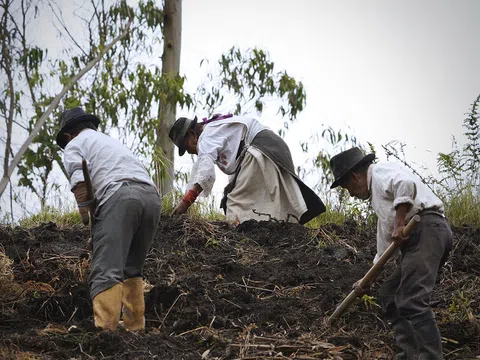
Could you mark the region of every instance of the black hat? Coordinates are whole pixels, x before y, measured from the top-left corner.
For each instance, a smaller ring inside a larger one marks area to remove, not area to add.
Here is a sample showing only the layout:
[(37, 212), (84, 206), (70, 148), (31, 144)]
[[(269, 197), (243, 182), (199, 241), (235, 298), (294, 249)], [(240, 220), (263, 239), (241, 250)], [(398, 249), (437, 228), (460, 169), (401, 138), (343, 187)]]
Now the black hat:
[(184, 146), (184, 140), (185, 136), (189, 130), (193, 128), (197, 123), (197, 117), (195, 116), (194, 120), (183, 117), (180, 117), (172, 126), (169, 132), (169, 137), (179, 149), (179, 155), (182, 156), (186, 150)]
[(375, 158), (375, 154), (369, 154), (365, 156), (363, 152), (357, 147), (353, 147), (334, 156), (330, 160), (330, 166), (334, 175), (335, 180), (330, 188), (334, 188), (338, 186), (348, 173), (357, 166), (364, 163), (368, 162), (372, 162)]
[(63, 149), (65, 148), (66, 144), (64, 137), (64, 134), (75, 125), (82, 122), (90, 122), (97, 128), (100, 122), (99, 118), (97, 116), (85, 113), (84, 110), (79, 107), (75, 107), (64, 111), (61, 116), (60, 121), (60, 130), (56, 137), (57, 144)]

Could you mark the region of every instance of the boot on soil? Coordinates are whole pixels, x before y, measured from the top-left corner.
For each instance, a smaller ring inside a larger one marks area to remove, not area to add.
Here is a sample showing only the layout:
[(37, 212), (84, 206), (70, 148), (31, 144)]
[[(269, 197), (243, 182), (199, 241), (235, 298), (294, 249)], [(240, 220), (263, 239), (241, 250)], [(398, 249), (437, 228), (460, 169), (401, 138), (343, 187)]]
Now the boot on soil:
[(117, 328), (119, 322), (122, 302), (122, 284), (120, 283), (96, 295), (93, 299), (93, 307), (95, 327), (106, 330), (115, 331)]
[(418, 323), (413, 326), (416, 333), (419, 339), (419, 360), (442, 360), (444, 359), (443, 355), (441, 339), (440, 333), (436, 323), (435, 319), (429, 319)]
[(145, 309), (143, 282), (142, 277), (137, 277), (135, 278), (130, 278), (124, 281), (123, 286), (123, 300), (122, 298), (123, 306), (122, 310), (123, 316), (123, 324), (125, 328), (130, 331), (139, 331), (145, 329), (145, 319), (144, 315)]
[(397, 353), (394, 360), (410, 360), (417, 359), (418, 353), (418, 347), (416, 339), (416, 335), (411, 323), (407, 320), (403, 318), (400, 318), (393, 323), (392, 322), (392, 327), (395, 333), (395, 338), (397, 346), (401, 349), (401, 352)]

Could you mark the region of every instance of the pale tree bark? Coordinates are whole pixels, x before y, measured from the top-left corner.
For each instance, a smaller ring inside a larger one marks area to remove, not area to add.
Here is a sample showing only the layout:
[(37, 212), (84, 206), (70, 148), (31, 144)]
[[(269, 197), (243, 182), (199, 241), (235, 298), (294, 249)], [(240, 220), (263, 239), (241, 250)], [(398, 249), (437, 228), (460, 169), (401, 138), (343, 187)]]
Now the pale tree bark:
[[(162, 195), (169, 193), (173, 189), (174, 171), (174, 145), (168, 136), (169, 129), (173, 125), (176, 115), (176, 103), (170, 103), (166, 100), (168, 96), (160, 97), (159, 103), (158, 116), (159, 124), (156, 130), (156, 154), (159, 155), (155, 161), (155, 172), (157, 185)], [(179, 73), (181, 44), (181, 16), (182, 0), (165, 0), (164, 11), (164, 49), (162, 57), (162, 76), (170, 77), (174, 77)]]
[(19, 163), (22, 157), (45, 122), (50, 115), (58, 105), (63, 97), (87, 72), (91, 70), (114, 45), (125, 37), (129, 32), (132, 21), (132, 19), (121, 34), (111, 42), (103, 47), (103, 48), (95, 58), (90, 61), (87, 65), (74, 76), (70, 80), (63, 88), (59, 94), (54, 98), (45, 112), (36, 123), (33, 129), (12, 160), (9, 166), (5, 166), (3, 177), (0, 181), (0, 197), (1, 197), (5, 189), (14, 170)]
[[(9, 44), (9, 36), (7, 28), (7, 22), (9, 11), (8, 9), (9, 5), (9, 1), (7, 1), (3, 4), (4, 12), (2, 20), (2, 29), (0, 34), (2, 42), (2, 55), (3, 59), (1, 63), (1, 66), (4, 70), (7, 76), (8, 82), (9, 99), (8, 112), (8, 117), (6, 117), (6, 128), (7, 132), (4, 159), (4, 173), (7, 173), (11, 146), (14, 111), (15, 111), (15, 96), (10, 53), (8, 50)], [(8, 183), (8, 180), (5, 185), (5, 187)]]

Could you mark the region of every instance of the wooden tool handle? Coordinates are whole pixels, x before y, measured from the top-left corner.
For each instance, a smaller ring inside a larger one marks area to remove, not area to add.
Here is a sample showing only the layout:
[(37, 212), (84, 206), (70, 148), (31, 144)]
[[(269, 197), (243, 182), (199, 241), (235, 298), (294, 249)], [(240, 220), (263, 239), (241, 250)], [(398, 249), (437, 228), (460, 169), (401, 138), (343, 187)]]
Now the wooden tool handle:
[[(388, 260), (393, 256), (396, 251), (398, 247), (396, 243), (392, 242), (384, 253), (382, 254), (378, 260), (361, 280), (360, 285), (363, 288), (369, 285), (372, 280), (376, 278), (376, 277), (383, 267)], [(402, 231), (402, 235), (405, 237), (409, 236), (409, 235), (415, 226), (420, 220), (420, 216), (415, 214), (412, 218)]]
[[(361, 280), (359, 285), (363, 288), (367, 287), (371, 282), (376, 277), (383, 267), (385, 263), (389, 260), (398, 248), (397, 244), (393, 241), (387, 249)], [(352, 290), (349, 295), (345, 298), (332, 315), (328, 318), (328, 325), (333, 325), (340, 317), (345, 311), (355, 300), (358, 296), (354, 289)], [(420, 220), (420, 216), (415, 214), (403, 230), (402, 235), (405, 237), (409, 235), (415, 226)]]
[(86, 160), (85, 158), (82, 158), (82, 171), (84, 176), (85, 184), (86, 182), (87, 194), (88, 200), (93, 200), (94, 195), (93, 191), (93, 187), (89, 173), (89, 172)]
[(89, 172), (87, 163), (85, 158), (82, 158), (82, 170), (84, 177), (85, 182), (86, 184), (88, 201), (89, 199), (91, 202), (89, 206), (89, 212), (90, 222), (89, 220), (90, 228), (90, 236), (92, 236), (92, 229), (94, 221), (94, 216), (96, 204), (94, 197), (94, 191)]

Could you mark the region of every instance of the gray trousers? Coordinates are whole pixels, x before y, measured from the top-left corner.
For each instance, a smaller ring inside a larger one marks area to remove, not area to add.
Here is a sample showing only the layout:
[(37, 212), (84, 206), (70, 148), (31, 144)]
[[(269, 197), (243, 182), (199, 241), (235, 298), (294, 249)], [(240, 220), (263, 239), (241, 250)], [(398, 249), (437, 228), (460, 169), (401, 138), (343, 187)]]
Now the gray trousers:
[[(401, 249), (402, 256), (400, 264), (382, 285), (379, 291), (381, 305), (386, 318), (394, 325), (406, 320), (409, 324), (410, 331), (403, 331), (402, 337), (412, 337), (401, 340), (405, 344), (415, 344), (419, 341), (428, 344), (431, 338), (438, 337), (438, 329), (435, 323), (435, 316), (430, 306), (430, 299), (440, 267), (444, 264), (452, 247), (452, 235), (450, 227), (445, 218), (436, 214), (421, 214), (421, 221), (410, 235), (409, 240)], [(414, 337), (420, 333), (415, 334), (414, 329), (429, 321), (433, 325), (428, 328), (429, 334), (422, 334), (420, 341)], [(437, 350), (438, 354), (435, 358), (441, 360), (441, 345)]]
[(445, 218), (435, 214), (428, 214), (421, 217), (421, 221), (410, 235), (409, 240), (401, 249), (402, 256), (400, 264), (382, 285), (379, 291), (382, 309), (388, 320), (394, 322), (399, 316), (413, 322), (425, 320), (433, 316), (429, 303), (439, 270), (446, 260), (452, 247), (452, 235), (450, 227)]
[(122, 186), (103, 204), (95, 212), (95, 224), (93, 228), (93, 247), (91, 272), (88, 278), (91, 298), (128, 278), (141, 277), (146, 257), (155, 235), (161, 211), (161, 200), (155, 187), (147, 184), (132, 182), (124, 182)]

